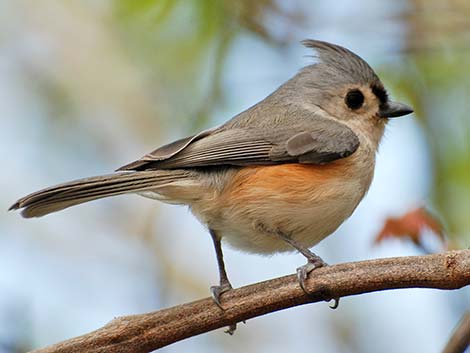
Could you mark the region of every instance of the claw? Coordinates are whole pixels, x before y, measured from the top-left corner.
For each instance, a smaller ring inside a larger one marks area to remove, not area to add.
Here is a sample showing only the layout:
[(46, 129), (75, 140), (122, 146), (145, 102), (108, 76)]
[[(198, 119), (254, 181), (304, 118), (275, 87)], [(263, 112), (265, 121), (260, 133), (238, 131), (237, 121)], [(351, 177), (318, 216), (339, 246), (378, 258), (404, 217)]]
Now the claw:
[(309, 262), (307, 262), (307, 264), (298, 268), (297, 267), (296, 273), (297, 271), (297, 276), (300, 286), (305, 293), (308, 294), (308, 292), (305, 287), (305, 281), (307, 278), (309, 273), (315, 269), (316, 267), (313, 263)]
[(311, 294), (306, 290), (305, 285), (305, 281), (307, 278), (309, 273), (316, 269), (327, 265), (324, 261), (319, 258), (317, 259), (309, 259), (307, 263), (301, 267), (297, 268), (297, 276), (300, 286), (302, 289), (306, 294)]
[(333, 310), (338, 308), (340, 300), (340, 298), (334, 298), (331, 300), (334, 300), (334, 304), (333, 305), (329, 305), (330, 308), (333, 309)]
[(225, 310), (222, 306), (220, 298), (223, 293), (228, 291), (232, 289), (232, 287), (230, 283), (224, 283), (224, 284), (217, 286), (211, 286), (210, 288), (211, 296), (217, 306), (222, 310)]
[[(317, 257), (318, 258), (313, 258), (308, 260), (307, 264), (297, 268), (297, 276), (301, 289), (308, 295), (312, 294), (306, 290), (305, 284), (305, 280), (307, 279), (309, 273), (316, 269), (324, 266), (328, 266), (328, 264), (324, 262), (321, 258)], [(339, 304), (340, 298), (333, 298), (326, 301), (334, 300), (333, 305), (328, 306), (332, 309), (338, 308)]]
[[(218, 286), (210, 286), (211, 296), (215, 303), (222, 311), (226, 310), (222, 307), (220, 298), (222, 294), (233, 289), (229, 281)], [(237, 326), (236, 322), (235, 324), (231, 324), (224, 332), (230, 335), (233, 335), (236, 330)]]
[[(303, 246), (294, 239), (293, 239), (291, 235), (283, 233), (281, 230), (274, 232), (276, 235), (294, 248), (298, 250), (301, 254), (307, 258), (307, 264), (296, 269), (299, 284), (304, 293), (310, 296), (311, 294), (306, 290), (305, 283), (309, 273), (315, 269), (325, 266), (328, 266), (328, 264), (324, 262), (322, 258), (317, 255), (313, 253), (307, 248)], [(335, 309), (339, 306), (339, 298), (333, 298), (334, 304), (329, 308)], [(324, 298), (326, 302), (332, 300), (331, 298)]]
[[(223, 311), (226, 311), (222, 306), (220, 298), (223, 293), (228, 291), (232, 289), (232, 287), (226, 273), (221, 244), (221, 239), (214, 230), (210, 229), (211, 238), (212, 238), (216, 254), (219, 272), (220, 285), (210, 287), (211, 296), (217, 306)], [(235, 332), (237, 325), (236, 323), (231, 324), (225, 332), (231, 335)]]
[(224, 332), (230, 335), (233, 335), (236, 330), (237, 326), (237, 324), (233, 324), (229, 326)]

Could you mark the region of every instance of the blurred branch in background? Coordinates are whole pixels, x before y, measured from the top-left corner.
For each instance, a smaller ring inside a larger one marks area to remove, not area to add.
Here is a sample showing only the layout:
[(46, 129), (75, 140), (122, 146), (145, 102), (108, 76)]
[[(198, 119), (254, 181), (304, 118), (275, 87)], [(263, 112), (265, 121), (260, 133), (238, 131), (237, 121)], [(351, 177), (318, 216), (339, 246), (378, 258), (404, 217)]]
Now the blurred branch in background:
[(447, 344), (442, 353), (464, 353), (467, 348), (470, 347), (470, 312), (466, 312), (461, 319), (454, 330)]

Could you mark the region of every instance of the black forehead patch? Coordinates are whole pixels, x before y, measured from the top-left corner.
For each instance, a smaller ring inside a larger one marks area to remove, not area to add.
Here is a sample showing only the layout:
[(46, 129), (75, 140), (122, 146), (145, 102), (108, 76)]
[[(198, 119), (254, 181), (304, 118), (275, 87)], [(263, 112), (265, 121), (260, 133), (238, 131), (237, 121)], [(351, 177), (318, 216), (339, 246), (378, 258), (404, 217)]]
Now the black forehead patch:
[(379, 100), (381, 104), (385, 104), (388, 100), (388, 93), (380, 82), (374, 82), (376, 83), (372, 83), (371, 86), (370, 86), (373, 93)]

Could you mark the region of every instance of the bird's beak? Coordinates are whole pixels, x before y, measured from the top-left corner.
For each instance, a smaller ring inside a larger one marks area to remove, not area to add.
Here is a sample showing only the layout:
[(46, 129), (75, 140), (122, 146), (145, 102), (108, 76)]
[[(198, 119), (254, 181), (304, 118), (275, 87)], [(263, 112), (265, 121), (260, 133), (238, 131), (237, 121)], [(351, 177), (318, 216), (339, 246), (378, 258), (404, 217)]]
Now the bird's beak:
[(385, 118), (392, 118), (407, 115), (413, 112), (412, 108), (405, 104), (391, 101), (389, 101), (380, 108), (379, 113), (378, 113), (380, 117)]

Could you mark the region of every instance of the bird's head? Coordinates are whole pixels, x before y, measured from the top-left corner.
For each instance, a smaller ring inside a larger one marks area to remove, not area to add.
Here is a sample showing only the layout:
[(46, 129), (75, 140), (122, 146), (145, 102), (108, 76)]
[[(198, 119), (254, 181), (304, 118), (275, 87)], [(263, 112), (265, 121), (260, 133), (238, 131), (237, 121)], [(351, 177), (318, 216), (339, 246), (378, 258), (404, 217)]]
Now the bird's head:
[(330, 116), (349, 125), (367, 128), (369, 130), (376, 127), (381, 133), (388, 119), (406, 115), (413, 112), (412, 108), (405, 104), (391, 101), (383, 84), (377, 75), (367, 62), (346, 48), (326, 42), (314, 40), (305, 40), (302, 42), (306, 47), (314, 49), (319, 61), (302, 69), (294, 79), (296, 86), (300, 85), (304, 93), (302, 98), (306, 100), (306, 104), (312, 104), (322, 109)]

